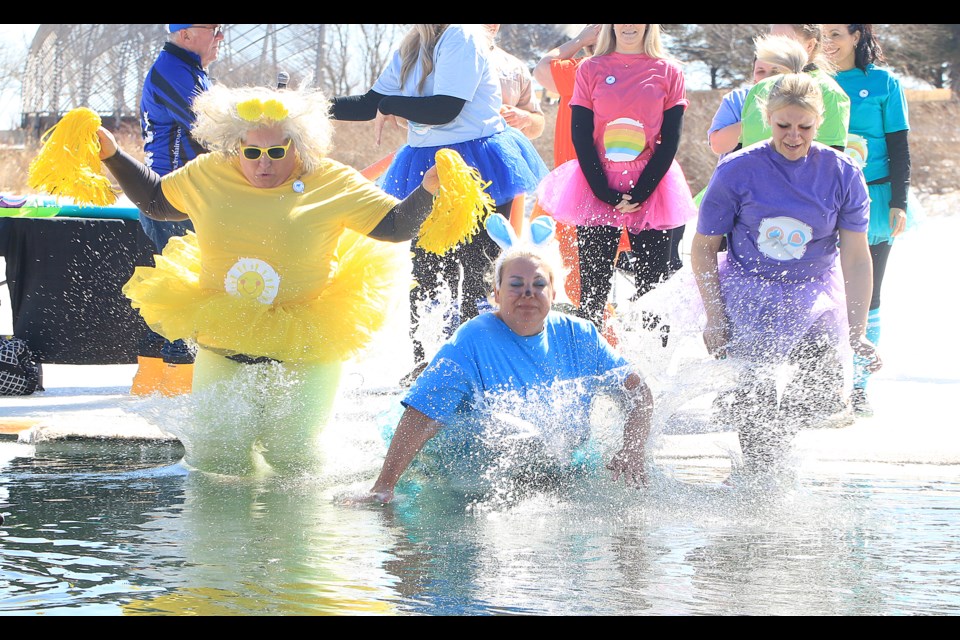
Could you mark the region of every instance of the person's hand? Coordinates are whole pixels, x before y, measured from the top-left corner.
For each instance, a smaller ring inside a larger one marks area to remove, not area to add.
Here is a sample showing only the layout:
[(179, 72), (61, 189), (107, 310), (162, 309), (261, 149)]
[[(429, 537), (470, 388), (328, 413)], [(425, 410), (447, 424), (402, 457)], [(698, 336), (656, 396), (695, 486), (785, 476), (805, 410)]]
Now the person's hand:
[(703, 333), (703, 340), (709, 354), (718, 359), (724, 359), (727, 355), (726, 349), (730, 339), (729, 325), (725, 318), (718, 319), (714, 318), (708, 318)]
[(429, 192), (433, 195), (436, 195), (439, 189), (440, 183), (436, 163), (425, 172), (421, 185)]
[(631, 194), (622, 194), (621, 200), (615, 207), (616, 210), (622, 213), (632, 213), (640, 209), (641, 203), (633, 203)]
[(622, 475), (628, 487), (640, 488), (646, 486), (648, 482), (645, 466), (645, 454), (643, 446), (623, 447), (611, 460), (605, 467), (613, 472), (612, 481), (617, 482)]
[(510, 105), (502, 105), (500, 112), (501, 115), (509, 126), (522, 130), (530, 124), (530, 112)]
[(882, 368), (882, 362), (876, 347), (865, 335), (861, 335), (859, 338), (851, 342), (851, 346), (855, 354), (864, 359), (865, 363), (864, 367), (868, 373), (874, 373)]
[(579, 40), (582, 47), (591, 46), (595, 45), (600, 32), (601, 26), (600, 24), (587, 24), (577, 36), (577, 40)]
[(99, 158), (101, 160), (105, 160), (115, 155), (118, 149), (118, 145), (115, 138), (111, 132), (103, 127), (99, 127), (96, 133), (100, 145)]
[(388, 123), (397, 128), (405, 129), (407, 128), (406, 119), (392, 115), (386, 115), (378, 111), (375, 117), (374, 121), (375, 143), (378, 148), (381, 145), (383, 129)]
[(905, 231), (907, 218), (905, 210), (900, 208), (891, 208), (889, 214), (890, 227), (892, 232), (891, 235), (895, 237)]
[(393, 490), (389, 490), (377, 491), (372, 489), (368, 492), (350, 496), (339, 499), (341, 504), (349, 505), (370, 504), (375, 503), (386, 504), (390, 502), (394, 499), (394, 494)]

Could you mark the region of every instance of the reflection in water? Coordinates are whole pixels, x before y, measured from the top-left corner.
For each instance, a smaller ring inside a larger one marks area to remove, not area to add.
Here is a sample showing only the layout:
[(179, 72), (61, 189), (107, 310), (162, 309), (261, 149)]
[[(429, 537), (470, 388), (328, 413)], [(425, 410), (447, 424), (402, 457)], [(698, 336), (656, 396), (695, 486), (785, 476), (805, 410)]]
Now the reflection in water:
[(697, 614), (869, 615), (874, 614), (952, 614), (960, 611), (960, 479), (953, 468), (847, 464), (841, 469), (800, 467), (796, 481), (779, 484), (721, 486), (726, 467), (698, 467), (695, 461), (655, 469), (650, 488), (639, 492), (612, 483), (601, 473), (526, 492), (482, 498), (433, 485), (411, 488), (392, 505), (343, 505), (340, 496), (366, 488), (377, 469), (371, 464), (364, 476), (238, 479), (191, 472), (179, 464), (180, 451), (172, 446), (95, 443), (51, 443), (39, 448), (0, 442), (0, 510), (7, 518), (0, 534), (0, 613), (123, 615), (184, 614), (544, 615)]

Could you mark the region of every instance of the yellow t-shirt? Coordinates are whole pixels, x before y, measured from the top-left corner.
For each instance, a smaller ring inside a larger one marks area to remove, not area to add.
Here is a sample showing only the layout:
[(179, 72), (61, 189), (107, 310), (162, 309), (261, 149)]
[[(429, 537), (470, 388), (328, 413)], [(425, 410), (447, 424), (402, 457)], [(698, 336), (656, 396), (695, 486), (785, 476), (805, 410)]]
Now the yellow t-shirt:
[[(398, 202), (354, 169), (328, 158), (322, 161), (320, 168), (308, 175), (298, 176), (296, 172), (282, 185), (272, 188), (257, 188), (247, 182), (239, 168), (239, 159), (218, 153), (204, 154), (161, 179), (163, 193), (173, 206), (189, 216), (194, 225), (201, 256), (200, 286), (205, 289), (244, 293), (244, 287), (257, 286), (249, 295), (258, 294), (262, 302), (281, 304), (314, 299), (327, 283), (336, 259), (335, 251), (339, 237), (346, 227), (366, 236)], [(253, 285), (242, 274), (259, 273), (260, 280)], [(294, 191), (294, 182), (299, 179), (305, 184), (302, 192)]]

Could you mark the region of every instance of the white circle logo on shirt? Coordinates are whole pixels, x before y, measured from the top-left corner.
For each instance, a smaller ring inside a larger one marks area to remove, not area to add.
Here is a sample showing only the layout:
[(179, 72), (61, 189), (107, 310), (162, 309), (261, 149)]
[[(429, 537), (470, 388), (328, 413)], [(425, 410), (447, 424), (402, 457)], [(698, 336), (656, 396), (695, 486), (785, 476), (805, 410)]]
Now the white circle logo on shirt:
[(225, 277), (224, 286), (227, 293), (240, 298), (255, 300), (263, 304), (271, 304), (276, 297), (279, 290), (280, 276), (272, 266), (262, 260), (249, 258), (242, 258), (230, 268)]
[(865, 98), (869, 96), (869, 91), (866, 89), (862, 89), (859, 91), (859, 95), (861, 98)]
[(605, 81), (608, 85), (612, 85), (616, 82), (616, 78), (612, 75), (606, 77)]
[(812, 240), (812, 227), (796, 219), (785, 216), (770, 218), (764, 218), (761, 222), (757, 242), (759, 251), (767, 256), (780, 261), (800, 259), (804, 254), (807, 244)]

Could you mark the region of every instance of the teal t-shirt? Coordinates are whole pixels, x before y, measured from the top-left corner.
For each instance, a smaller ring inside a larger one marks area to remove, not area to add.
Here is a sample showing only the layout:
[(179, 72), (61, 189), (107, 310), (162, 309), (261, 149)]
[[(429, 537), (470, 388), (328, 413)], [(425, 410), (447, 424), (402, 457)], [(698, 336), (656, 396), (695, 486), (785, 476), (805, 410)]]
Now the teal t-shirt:
[[(807, 72), (817, 80), (822, 90), (824, 102), (824, 119), (818, 130), (816, 141), (826, 145), (838, 148), (846, 148), (850, 118), (850, 99), (833, 78), (819, 69)], [(763, 118), (760, 106), (766, 99), (773, 85), (780, 76), (772, 76), (762, 80), (751, 88), (744, 102), (742, 118), (741, 144), (745, 147), (770, 138), (773, 133)]]
[(870, 64), (865, 71), (856, 68), (839, 72), (834, 79), (850, 98), (850, 121), (847, 152), (861, 167), (868, 182), (889, 177), (889, 158), (887, 149), (886, 134), (909, 129), (907, 99), (898, 79), (888, 71)]

